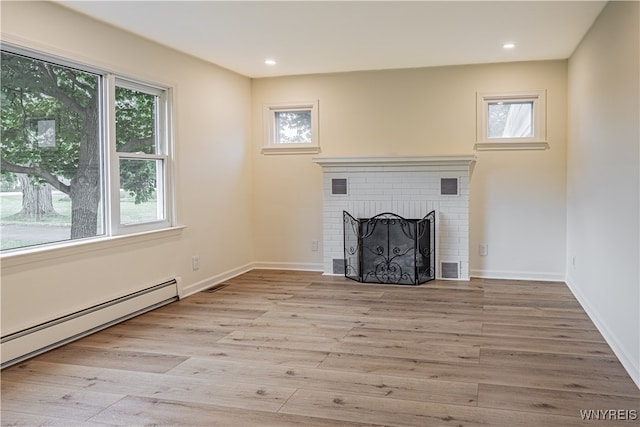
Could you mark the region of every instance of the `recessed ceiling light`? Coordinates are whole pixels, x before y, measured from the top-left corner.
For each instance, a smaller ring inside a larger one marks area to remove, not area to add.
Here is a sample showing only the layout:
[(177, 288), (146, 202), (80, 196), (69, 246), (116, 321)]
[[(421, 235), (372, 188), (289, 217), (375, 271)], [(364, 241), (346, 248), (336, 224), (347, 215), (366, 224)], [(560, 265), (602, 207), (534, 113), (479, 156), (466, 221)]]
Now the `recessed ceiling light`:
[(510, 43), (504, 43), (503, 46), (504, 49), (511, 49), (515, 48), (515, 43), (514, 43), (508, 42)]
[(267, 59), (263, 62), (267, 65), (272, 66), (276, 65), (276, 61), (273, 59)]

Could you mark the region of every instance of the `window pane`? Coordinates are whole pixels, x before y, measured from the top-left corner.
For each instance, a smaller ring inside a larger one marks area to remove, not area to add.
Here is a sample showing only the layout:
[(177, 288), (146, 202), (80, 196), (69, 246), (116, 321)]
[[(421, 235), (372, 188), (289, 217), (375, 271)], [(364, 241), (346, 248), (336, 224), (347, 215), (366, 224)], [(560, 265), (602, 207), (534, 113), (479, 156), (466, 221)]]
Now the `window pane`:
[(103, 233), (102, 194), (99, 75), (3, 51), (0, 64), (1, 70), (1, 147), (2, 165), (0, 169), (1, 196), (0, 229), (2, 250), (95, 236)]
[(162, 173), (163, 169), (163, 161), (147, 159), (120, 159), (120, 220), (121, 224), (128, 225), (157, 221), (165, 219), (163, 193), (159, 187), (163, 181)]
[(157, 96), (154, 95), (122, 87), (117, 87), (115, 92), (116, 98), (115, 112), (116, 116), (116, 150), (119, 152), (139, 152), (149, 154), (156, 154)]
[(311, 110), (303, 110), (301, 111), (279, 111), (275, 112), (275, 143), (308, 143), (312, 142), (311, 122)]
[(525, 138), (533, 136), (533, 101), (526, 102), (494, 102), (488, 104), (488, 138)]

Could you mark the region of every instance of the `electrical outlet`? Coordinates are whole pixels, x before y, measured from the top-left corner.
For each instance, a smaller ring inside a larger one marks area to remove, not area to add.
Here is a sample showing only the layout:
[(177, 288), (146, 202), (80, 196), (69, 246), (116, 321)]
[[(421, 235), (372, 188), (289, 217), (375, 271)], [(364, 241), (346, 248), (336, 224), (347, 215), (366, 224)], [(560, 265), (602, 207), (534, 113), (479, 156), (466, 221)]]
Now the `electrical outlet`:
[(319, 250), (319, 244), (318, 240), (312, 240), (311, 243), (311, 250), (315, 252)]
[(200, 258), (197, 256), (193, 256), (192, 259), (192, 267), (193, 271), (195, 271), (199, 270), (200, 266)]
[(479, 247), (479, 255), (482, 256), (488, 256), (488, 245), (486, 244), (480, 244)]

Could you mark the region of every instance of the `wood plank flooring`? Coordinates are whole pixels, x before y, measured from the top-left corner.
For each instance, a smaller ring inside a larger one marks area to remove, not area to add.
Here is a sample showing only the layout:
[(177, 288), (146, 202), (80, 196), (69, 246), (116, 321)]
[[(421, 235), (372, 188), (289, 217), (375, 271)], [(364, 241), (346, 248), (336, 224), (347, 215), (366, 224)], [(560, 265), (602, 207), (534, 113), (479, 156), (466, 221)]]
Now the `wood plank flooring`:
[[(219, 290), (205, 291), (1, 371), (1, 425), (103, 426), (108, 425), (238, 426), (530, 426), (638, 425), (640, 413), (640, 392), (564, 283), (485, 280), (476, 279), (469, 282), (435, 281), (416, 287), (356, 283), (340, 277), (324, 277), (320, 273), (256, 270), (230, 280)], [(584, 421), (580, 412), (594, 410), (599, 420)]]

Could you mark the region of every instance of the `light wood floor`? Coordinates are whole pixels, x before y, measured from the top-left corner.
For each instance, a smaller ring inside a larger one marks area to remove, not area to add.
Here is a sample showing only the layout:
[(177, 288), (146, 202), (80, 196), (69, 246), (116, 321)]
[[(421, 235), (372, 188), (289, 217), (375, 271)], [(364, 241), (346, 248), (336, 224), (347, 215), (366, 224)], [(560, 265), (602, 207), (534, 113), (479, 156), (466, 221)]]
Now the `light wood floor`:
[(229, 281), (222, 290), (202, 292), (2, 371), (2, 425), (68, 425), (335, 426), (366, 425), (407, 426), (535, 426), (636, 425), (638, 421), (582, 421), (580, 410), (616, 410), (616, 417), (640, 415), (640, 393), (564, 283), (475, 280), (468, 282), (436, 281), (417, 287), (361, 284), (339, 277), (323, 277), (320, 273), (255, 270)]

